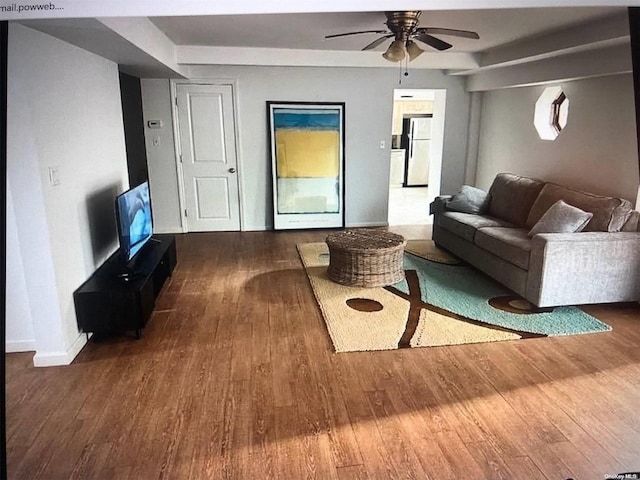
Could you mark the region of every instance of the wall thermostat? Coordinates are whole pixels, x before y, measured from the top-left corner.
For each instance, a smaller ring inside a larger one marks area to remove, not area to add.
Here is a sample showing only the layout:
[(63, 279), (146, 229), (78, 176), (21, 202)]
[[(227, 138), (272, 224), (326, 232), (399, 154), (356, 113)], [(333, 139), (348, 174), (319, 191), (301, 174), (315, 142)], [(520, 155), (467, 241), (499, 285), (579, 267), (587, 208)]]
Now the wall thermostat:
[(160, 120), (148, 120), (147, 123), (148, 128), (157, 129), (162, 127), (162, 121)]

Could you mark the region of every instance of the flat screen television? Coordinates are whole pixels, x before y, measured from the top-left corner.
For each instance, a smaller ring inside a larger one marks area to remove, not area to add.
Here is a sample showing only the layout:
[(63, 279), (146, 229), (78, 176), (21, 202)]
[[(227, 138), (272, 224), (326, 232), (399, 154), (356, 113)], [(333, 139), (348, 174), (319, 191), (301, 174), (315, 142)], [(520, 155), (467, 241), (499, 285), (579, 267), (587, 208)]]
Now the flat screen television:
[(123, 261), (128, 262), (132, 259), (151, 238), (152, 234), (152, 221), (149, 186), (147, 181), (117, 196), (115, 201), (118, 230), (120, 246), (120, 254)]

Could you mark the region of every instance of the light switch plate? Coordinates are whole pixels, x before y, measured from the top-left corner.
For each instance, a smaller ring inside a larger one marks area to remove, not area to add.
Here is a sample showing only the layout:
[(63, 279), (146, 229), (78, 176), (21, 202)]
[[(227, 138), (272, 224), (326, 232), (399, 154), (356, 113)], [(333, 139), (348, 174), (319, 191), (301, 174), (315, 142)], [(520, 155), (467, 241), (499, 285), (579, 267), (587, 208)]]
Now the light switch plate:
[(53, 186), (59, 186), (61, 182), (59, 172), (59, 167), (57, 166), (51, 166), (48, 168), (49, 178), (50, 184)]

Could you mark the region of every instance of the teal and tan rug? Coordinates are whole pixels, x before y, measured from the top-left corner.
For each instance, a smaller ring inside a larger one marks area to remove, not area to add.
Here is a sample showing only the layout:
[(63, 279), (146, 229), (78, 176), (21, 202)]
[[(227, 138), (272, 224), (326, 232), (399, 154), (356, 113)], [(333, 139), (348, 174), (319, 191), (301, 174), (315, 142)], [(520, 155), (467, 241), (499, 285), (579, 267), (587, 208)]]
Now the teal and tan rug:
[(570, 335), (608, 331), (612, 328), (576, 307), (562, 307), (538, 309), (480, 272), (461, 263), (445, 252), (437, 250), (430, 241), (422, 245), (408, 243), (408, 249), (416, 254), (405, 253), (405, 280), (385, 288), (368, 288), (344, 286), (329, 280), (326, 272), (329, 261), (328, 249), (325, 243), (298, 244), (298, 250), (326, 324), (336, 352), (383, 350), (410, 347), (423, 347), (499, 341), (550, 336)]

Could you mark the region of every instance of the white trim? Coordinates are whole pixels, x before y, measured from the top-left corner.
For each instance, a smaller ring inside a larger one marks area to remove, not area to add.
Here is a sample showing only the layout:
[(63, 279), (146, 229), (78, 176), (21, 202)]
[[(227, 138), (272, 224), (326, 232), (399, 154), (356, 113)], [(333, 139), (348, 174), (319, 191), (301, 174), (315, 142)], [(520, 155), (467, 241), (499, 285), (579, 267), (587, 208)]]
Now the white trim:
[[(433, 89), (435, 93), (431, 138), (432, 138), (431, 145), (430, 160), (428, 182), (429, 186), (427, 190), (428, 195), (426, 204), (424, 208), (427, 208), (441, 192), (442, 174), (442, 168), (444, 161), (444, 151), (446, 128), (446, 113), (447, 89)], [(433, 217), (429, 216), (430, 220)]]
[(245, 229), (242, 231), (244, 232), (265, 231), (269, 231), (273, 230), (273, 226), (261, 225), (245, 225)]
[(240, 140), (241, 130), (240, 126), (239, 103), (239, 90), (238, 79), (233, 79), (231, 84), (232, 88), (232, 100), (234, 108), (234, 133), (236, 145), (236, 156), (237, 174), (238, 186), (240, 225), (240, 231), (244, 231), (244, 226), (245, 222), (244, 218), (245, 206), (245, 200), (243, 184), (243, 176), (244, 168), (242, 159), (243, 157), (241, 150), (242, 143)]
[(6, 341), (5, 346), (6, 353), (15, 353), (32, 351), (36, 351), (35, 340), (31, 338), (30, 340)]
[[(87, 339), (87, 334), (81, 333), (73, 343), (67, 350), (66, 352), (36, 352), (33, 358), (33, 362), (35, 367), (59, 366), (70, 365), (75, 358), (86, 344), (88, 340)], [(92, 337), (90, 333), (88, 337)]]
[(357, 223), (353, 223), (346, 225), (346, 228), (352, 228), (371, 227), (387, 227), (389, 226), (388, 222), (359, 222)]
[(174, 137), (174, 159), (176, 166), (177, 179), (178, 183), (179, 205), (181, 228), (181, 233), (188, 233), (185, 213), (185, 206), (186, 202), (184, 196), (184, 177), (182, 167), (182, 162), (180, 162), (181, 148), (179, 127), (178, 123), (177, 98), (177, 85), (179, 82), (175, 80), (170, 80), (170, 97), (172, 117), (172, 126)]

